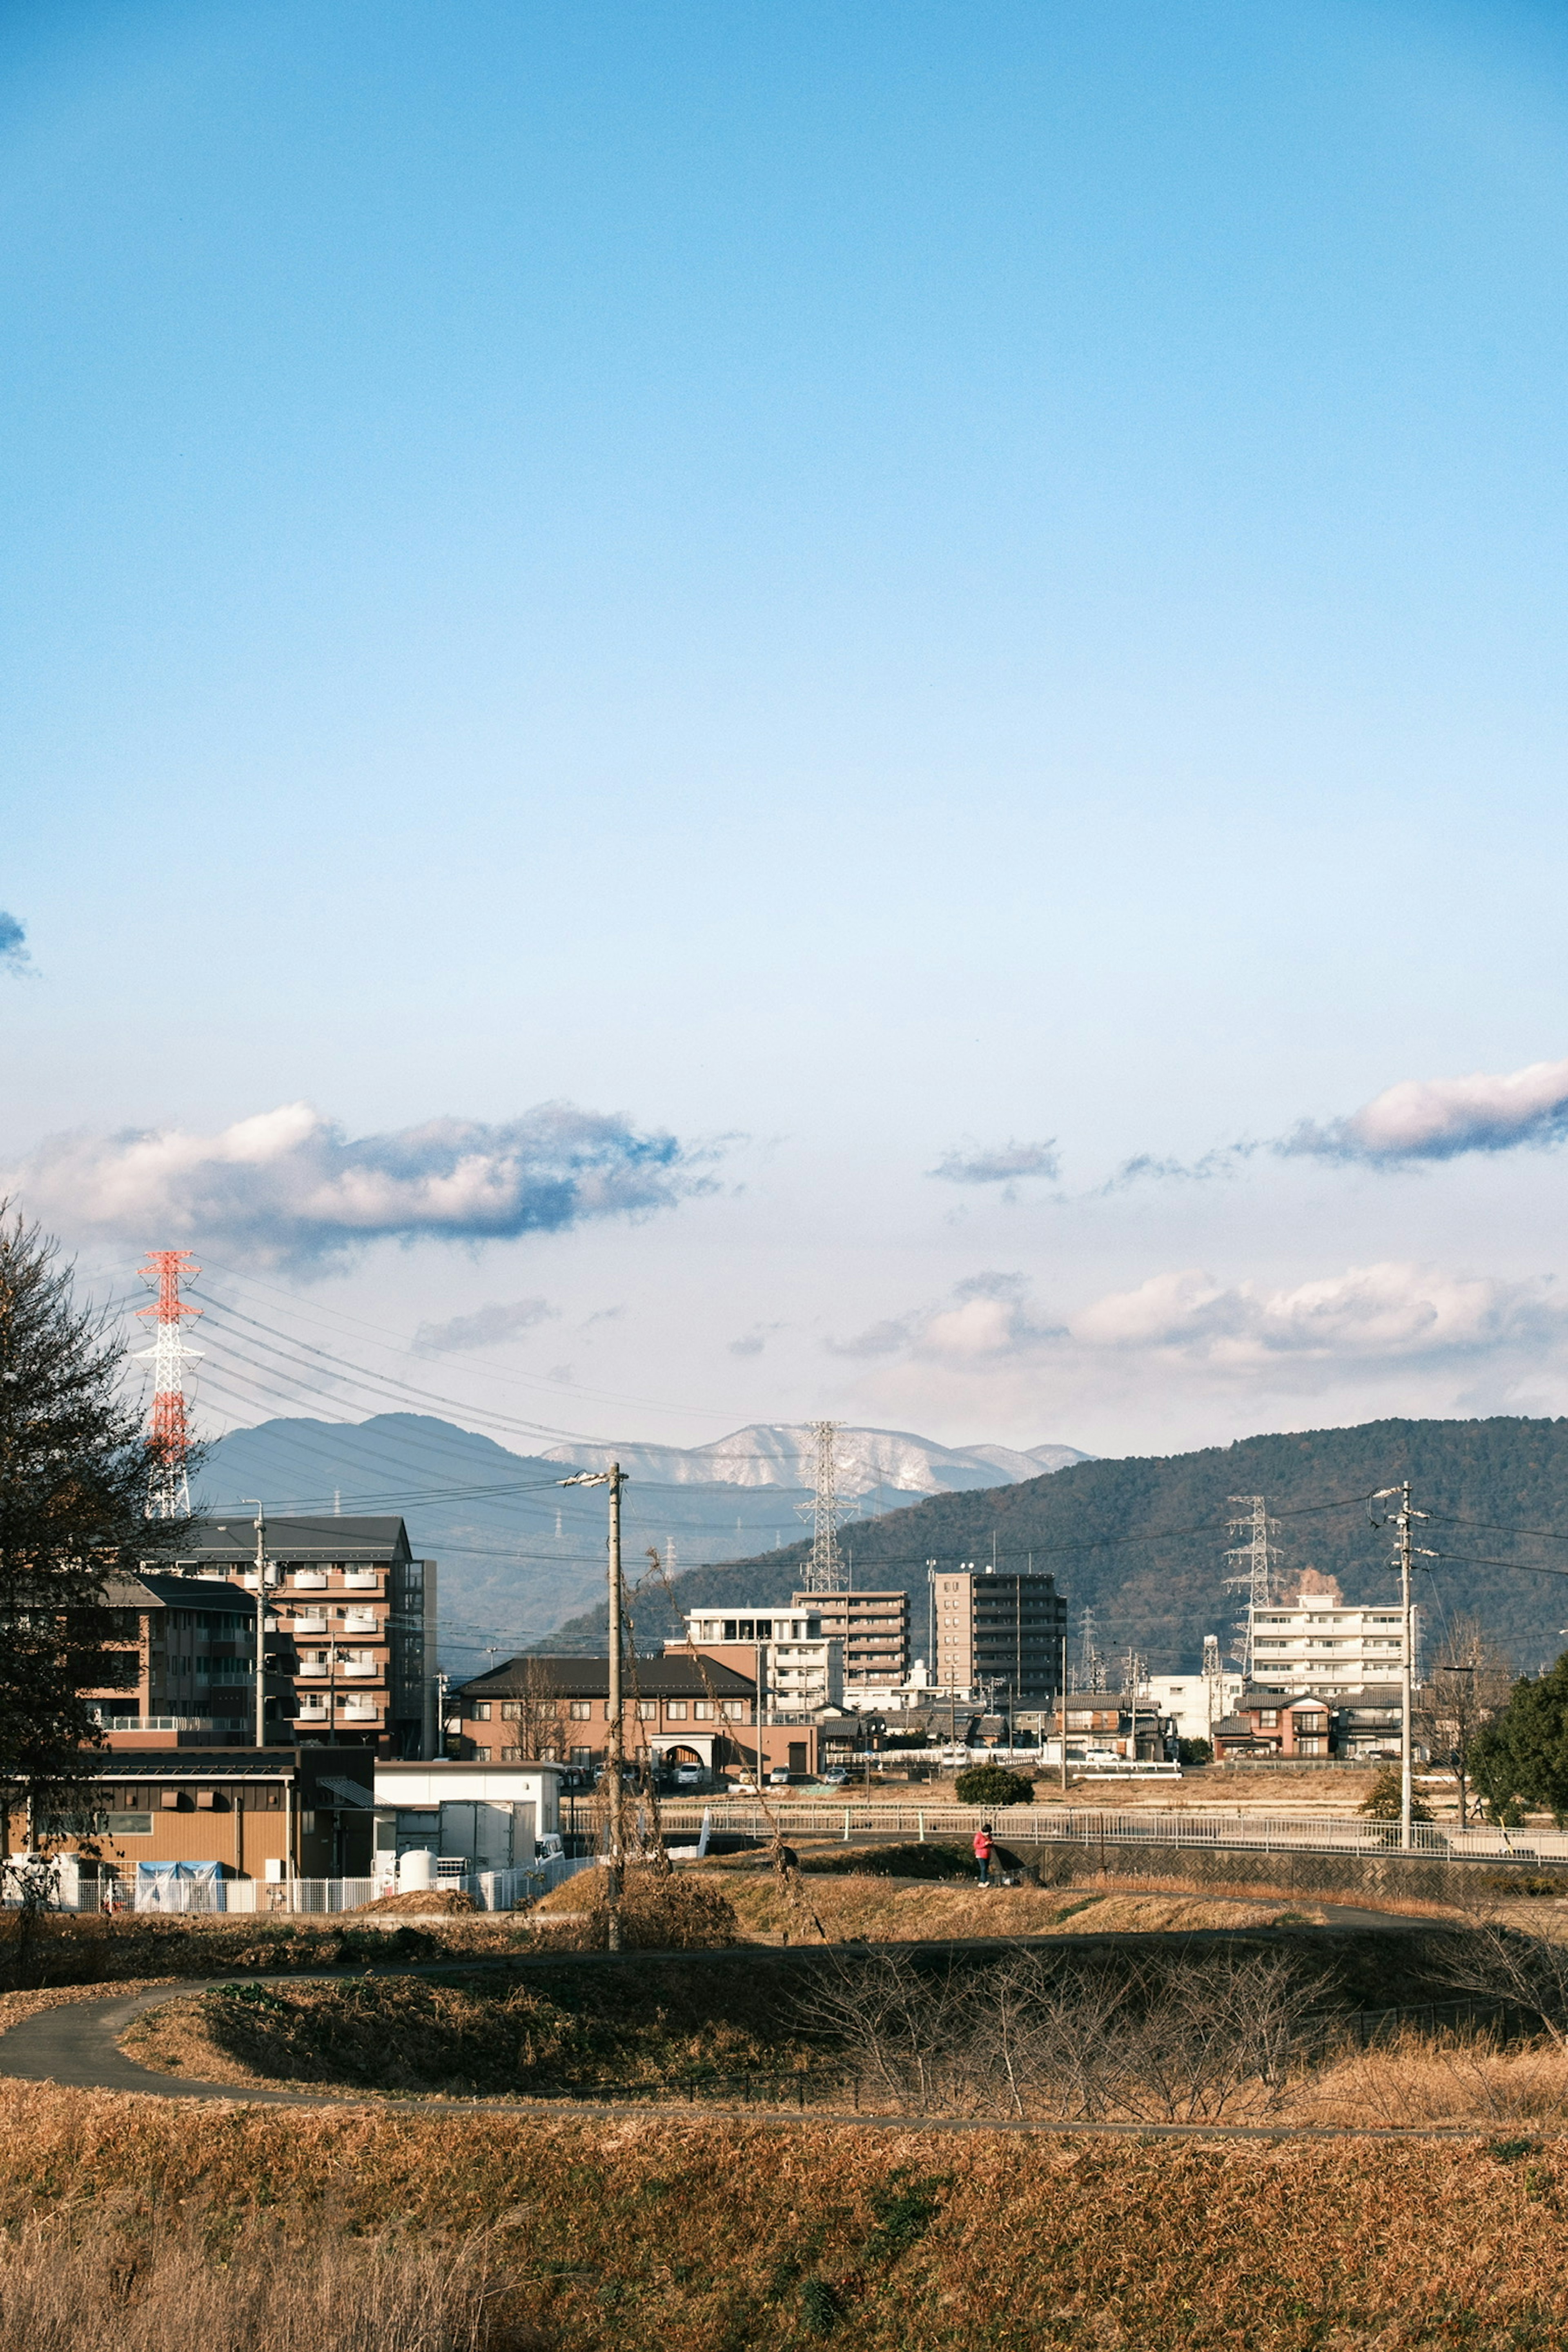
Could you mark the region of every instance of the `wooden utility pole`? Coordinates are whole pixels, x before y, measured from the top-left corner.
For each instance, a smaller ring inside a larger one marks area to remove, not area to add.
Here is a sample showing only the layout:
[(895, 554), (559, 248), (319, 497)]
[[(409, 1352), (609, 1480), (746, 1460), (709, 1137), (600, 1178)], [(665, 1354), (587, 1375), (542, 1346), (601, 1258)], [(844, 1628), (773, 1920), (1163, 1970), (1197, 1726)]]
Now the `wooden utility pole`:
[(609, 1622), (606, 1789), (608, 1835), (607, 1946), (612, 1952), (621, 1949), (621, 1903), (625, 1871), (623, 1784), (624, 1769), (621, 1503), (622, 1474), (618, 1463), (613, 1463), (607, 1474), (609, 1509), (608, 1554), (608, 1603)]

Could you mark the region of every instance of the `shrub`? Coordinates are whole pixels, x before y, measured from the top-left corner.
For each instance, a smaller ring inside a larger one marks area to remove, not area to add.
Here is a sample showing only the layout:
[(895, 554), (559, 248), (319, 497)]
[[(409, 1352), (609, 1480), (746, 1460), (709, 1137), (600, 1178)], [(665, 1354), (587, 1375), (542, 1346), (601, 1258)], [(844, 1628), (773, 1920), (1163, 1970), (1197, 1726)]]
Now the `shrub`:
[(1028, 1777), (1000, 1764), (987, 1762), (961, 1770), (954, 1779), (955, 1796), (961, 1804), (1002, 1808), (1032, 1802), (1035, 1784)]
[[(624, 1874), (621, 1907), (621, 1941), (623, 1949), (668, 1950), (723, 1948), (742, 1942), (738, 1916), (718, 1885), (700, 1874), (683, 1870), (662, 1874), (649, 1867), (634, 1866)], [(581, 1874), (570, 1884), (574, 1894), (581, 1890), (584, 1897), (586, 1939), (590, 1948), (603, 1948), (607, 1939), (607, 1872), (601, 1869)]]
[[(1372, 1789), (1358, 1809), (1362, 1816), (1376, 1821), (1397, 1822), (1402, 1816), (1402, 1775), (1399, 1766), (1389, 1766), (1380, 1772)], [(1423, 1801), (1412, 1796), (1411, 1817), (1414, 1822), (1430, 1822), (1433, 1819), (1432, 1811)]]
[(1207, 1738), (1180, 1738), (1178, 1742), (1178, 1761), (1184, 1766), (1206, 1766), (1213, 1761), (1213, 1746)]

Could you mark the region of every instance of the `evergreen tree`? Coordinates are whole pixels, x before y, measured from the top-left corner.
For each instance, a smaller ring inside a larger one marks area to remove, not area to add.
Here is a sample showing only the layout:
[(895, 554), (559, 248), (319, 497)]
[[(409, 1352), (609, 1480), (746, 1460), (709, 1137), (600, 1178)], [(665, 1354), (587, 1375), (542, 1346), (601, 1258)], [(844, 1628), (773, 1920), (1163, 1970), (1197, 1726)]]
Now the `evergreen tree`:
[(1565, 1653), (1545, 1675), (1516, 1682), (1506, 1708), (1476, 1736), (1469, 1749), (1469, 1771), (1474, 1787), (1485, 1799), (1494, 1819), (1502, 1820), (1511, 1808), (1516, 1820), (1520, 1806), (1549, 1811), (1560, 1828), (1568, 1818), (1568, 1656)]
[(12, 1816), (35, 1843), (46, 1839), (52, 1817), (70, 1811), (82, 1780), (94, 1771), (100, 1735), (82, 1689), (106, 1686), (113, 1668), (103, 1646), (102, 1591), (110, 1573), (163, 1557), (180, 1543), (187, 1523), (145, 1517), (153, 1452), (139, 1413), (124, 1394), (125, 1343), (110, 1334), (102, 1317), (79, 1307), (54, 1243), (0, 1202), (0, 1853), (12, 1843)]

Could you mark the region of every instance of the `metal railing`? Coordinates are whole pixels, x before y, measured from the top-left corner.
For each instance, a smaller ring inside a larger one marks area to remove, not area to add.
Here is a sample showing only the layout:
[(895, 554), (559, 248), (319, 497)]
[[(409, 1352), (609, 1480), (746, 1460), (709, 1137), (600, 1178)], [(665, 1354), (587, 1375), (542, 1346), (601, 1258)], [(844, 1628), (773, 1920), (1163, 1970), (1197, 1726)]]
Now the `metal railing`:
[[(1080, 1807), (915, 1807), (879, 1802), (839, 1806), (794, 1801), (783, 1790), (772, 1809), (786, 1836), (841, 1839), (845, 1843), (870, 1834), (890, 1842), (967, 1840), (985, 1822), (1001, 1843), (1017, 1845), (1153, 1845), (1181, 1849), (1379, 1854), (1400, 1850), (1399, 1823), (1354, 1816), (1322, 1817), (1149, 1809), (1114, 1811)], [(1464, 1829), (1414, 1822), (1411, 1852), (1431, 1858), (1568, 1861), (1568, 1832), (1542, 1829), (1511, 1831), (1488, 1825)], [(759, 1806), (731, 1800), (710, 1806), (716, 1832), (772, 1838), (772, 1822)], [(661, 1814), (667, 1832), (700, 1828), (703, 1808), (666, 1801)]]

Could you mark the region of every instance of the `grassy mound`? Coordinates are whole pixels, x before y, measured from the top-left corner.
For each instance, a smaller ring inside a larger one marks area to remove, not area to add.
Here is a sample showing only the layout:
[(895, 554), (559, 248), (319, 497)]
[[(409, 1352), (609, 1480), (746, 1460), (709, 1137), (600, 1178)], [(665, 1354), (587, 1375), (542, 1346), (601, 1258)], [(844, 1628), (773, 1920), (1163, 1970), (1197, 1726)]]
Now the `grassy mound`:
[(419, 1916), (440, 1915), (454, 1916), (478, 1913), (479, 1906), (469, 1895), (458, 1888), (407, 1890), (381, 1896), (358, 1907), (359, 1913)]
[(503, 1971), (451, 1981), (387, 1977), (297, 1986), (231, 1985), (148, 2013), (126, 2035), (126, 2046), (141, 2063), (211, 2080), (290, 2082), (355, 2089), (461, 2095), (559, 2096), (606, 2083), (631, 2084), (788, 2071), (810, 2063), (813, 2047), (794, 2021), (792, 1989), (784, 1983), (757, 1985), (741, 1966), (688, 1982), (679, 1968), (650, 1966), (632, 1971), (559, 1968), (526, 1984)]
[[(668, 1951), (723, 1948), (741, 1942), (740, 1922), (721, 1886), (701, 1873), (684, 1869), (663, 1873), (639, 1865), (625, 1873), (621, 1906), (622, 1948)], [(562, 1948), (605, 1949), (608, 1940), (608, 1873), (599, 1868), (567, 1880), (537, 1907), (545, 1917), (564, 1915), (574, 1924), (554, 1939)]]

